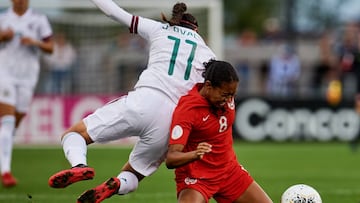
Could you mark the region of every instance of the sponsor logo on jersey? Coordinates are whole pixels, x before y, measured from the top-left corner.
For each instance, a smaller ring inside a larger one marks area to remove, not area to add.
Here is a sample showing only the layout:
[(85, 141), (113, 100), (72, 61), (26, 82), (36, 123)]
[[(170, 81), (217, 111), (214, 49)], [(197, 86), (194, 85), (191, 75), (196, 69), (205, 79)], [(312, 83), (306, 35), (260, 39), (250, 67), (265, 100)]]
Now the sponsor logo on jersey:
[(202, 119), (204, 122), (207, 121), (210, 116), (210, 114), (208, 114), (208, 115), (202, 118)]

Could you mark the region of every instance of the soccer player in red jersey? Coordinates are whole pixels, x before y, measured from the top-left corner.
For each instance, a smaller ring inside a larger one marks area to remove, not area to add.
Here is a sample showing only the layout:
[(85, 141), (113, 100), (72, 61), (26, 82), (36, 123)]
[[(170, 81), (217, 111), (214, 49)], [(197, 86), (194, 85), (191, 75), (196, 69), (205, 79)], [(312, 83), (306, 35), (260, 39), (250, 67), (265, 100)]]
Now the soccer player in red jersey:
[(235, 116), (235, 108), (234, 97), (236, 93), (239, 80), (237, 74), (232, 65), (226, 62), (211, 60), (205, 66), (206, 70), (203, 75), (205, 79), (203, 83), (196, 84), (192, 90), (186, 95), (181, 98), (174, 112), (172, 120), (169, 146), (167, 154), (166, 165), (170, 169), (175, 168), (178, 202), (183, 203), (187, 202), (196, 203), (207, 203), (212, 196), (218, 203), (272, 203), (272, 201), (260, 186), (254, 180), (248, 172), (238, 163), (236, 155), (233, 149), (232, 127)]

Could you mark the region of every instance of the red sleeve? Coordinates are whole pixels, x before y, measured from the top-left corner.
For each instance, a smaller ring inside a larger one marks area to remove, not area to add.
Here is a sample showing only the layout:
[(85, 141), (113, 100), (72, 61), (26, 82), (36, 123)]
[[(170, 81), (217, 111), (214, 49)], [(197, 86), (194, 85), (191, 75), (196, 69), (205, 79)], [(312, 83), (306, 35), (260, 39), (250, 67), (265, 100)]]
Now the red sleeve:
[(196, 114), (194, 110), (188, 107), (182, 103), (179, 103), (174, 112), (170, 129), (170, 139), (169, 144), (179, 144), (186, 145), (189, 135), (194, 125), (195, 118)]

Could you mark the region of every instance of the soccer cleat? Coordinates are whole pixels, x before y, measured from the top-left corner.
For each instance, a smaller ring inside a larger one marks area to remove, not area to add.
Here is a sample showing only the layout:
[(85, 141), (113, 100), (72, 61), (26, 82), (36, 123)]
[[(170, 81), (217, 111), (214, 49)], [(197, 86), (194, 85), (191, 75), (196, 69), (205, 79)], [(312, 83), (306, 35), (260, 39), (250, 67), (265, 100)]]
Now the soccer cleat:
[(10, 172), (5, 172), (7, 173), (2, 174), (2, 185), (5, 187), (12, 187), (16, 185), (17, 183), (17, 181)]
[(95, 173), (94, 169), (84, 165), (82, 166), (76, 166), (66, 170), (61, 171), (55, 174), (50, 177), (48, 183), (50, 187), (57, 188), (64, 188), (71, 184), (72, 184), (79, 181), (93, 179)]
[(105, 199), (110, 197), (115, 194), (116, 194), (120, 187), (120, 181), (118, 178), (114, 177), (113, 177), (108, 180), (100, 185), (92, 189), (86, 191), (77, 199), (77, 203), (99, 203), (103, 201)]

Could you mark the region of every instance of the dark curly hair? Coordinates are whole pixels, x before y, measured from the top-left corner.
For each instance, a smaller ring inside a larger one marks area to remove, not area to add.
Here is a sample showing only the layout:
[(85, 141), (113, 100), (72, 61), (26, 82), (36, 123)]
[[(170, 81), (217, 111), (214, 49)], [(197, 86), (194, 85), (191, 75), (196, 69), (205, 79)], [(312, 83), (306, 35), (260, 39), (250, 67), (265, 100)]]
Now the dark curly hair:
[(204, 62), (205, 70), (202, 74), (203, 78), (204, 77), (205, 81), (210, 81), (213, 87), (220, 87), (224, 82), (228, 83), (233, 82), (238, 82), (239, 78), (236, 71), (233, 66), (229, 63), (228, 62), (211, 59), (211, 60), (205, 63)]

